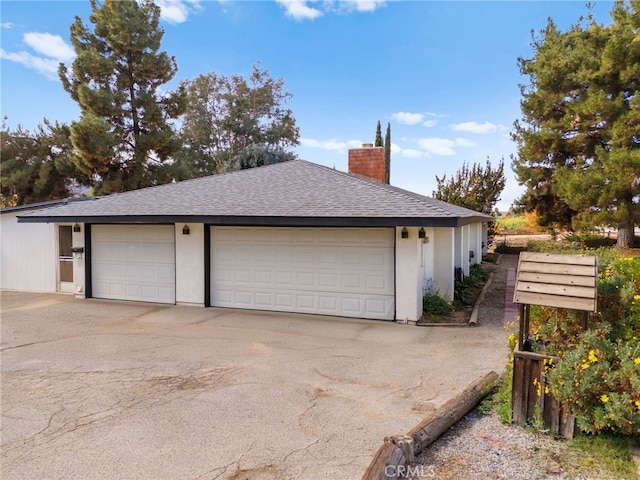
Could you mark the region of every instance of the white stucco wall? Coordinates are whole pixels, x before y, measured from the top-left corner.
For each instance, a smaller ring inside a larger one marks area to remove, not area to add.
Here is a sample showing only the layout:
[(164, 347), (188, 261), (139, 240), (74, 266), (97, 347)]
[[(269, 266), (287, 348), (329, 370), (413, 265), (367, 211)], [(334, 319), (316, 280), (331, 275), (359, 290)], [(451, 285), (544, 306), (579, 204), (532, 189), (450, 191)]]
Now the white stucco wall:
[(434, 273), (435, 252), (434, 248), (435, 244), (434, 235), (434, 228), (430, 227), (425, 229), (425, 239), (420, 239), (421, 245), (420, 247), (421, 251), (421, 264), (419, 270), (419, 274), (422, 281), (421, 297), (425, 294), (429, 288), (434, 289), (434, 279), (435, 271)]
[(415, 321), (419, 319), (422, 314), (422, 294), (423, 282), (421, 266), (422, 242), (418, 237), (418, 227), (406, 227), (408, 232), (408, 238), (402, 238), (401, 234), (403, 227), (396, 227), (396, 266), (396, 320), (400, 322), (407, 321)]
[(449, 300), (453, 300), (454, 292), (454, 278), (455, 256), (456, 232), (459, 228), (442, 227), (434, 228), (434, 287), (438, 294)]
[(28, 223), (17, 223), (17, 215), (29, 213), (28, 209), (18, 212), (4, 213), (0, 215), (0, 288), (14, 290), (38, 292), (55, 292), (57, 288), (57, 241), (56, 234), (57, 228), (55, 224)]
[(462, 233), (462, 238), (461, 261), (461, 265), (465, 276), (470, 273), (470, 260), (471, 240), (471, 225), (465, 225), (461, 227)]
[(481, 229), (482, 227), (482, 240), (483, 244), (482, 253), (484, 254), (488, 252), (488, 223), (483, 223)]
[(204, 224), (188, 223), (190, 234), (184, 236), (183, 231), (184, 223), (175, 224), (176, 274), (176, 304), (188, 304), (200, 306), (204, 306), (205, 298), (204, 273)]
[[(83, 298), (85, 297), (85, 260), (86, 256), (84, 251), (83, 253), (73, 253), (74, 260), (73, 267), (73, 291), (76, 297)], [(76, 224), (80, 226), (80, 232), (72, 232), (72, 245), (74, 248), (85, 247), (85, 225), (83, 224)]]
[(474, 257), (471, 261), (472, 264), (477, 264), (481, 263), (483, 250), (482, 245), (482, 223), (475, 223), (470, 225), (470, 248), (474, 253)]
[(462, 268), (462, 241), (463, 233), (461, 227), (457, 227), (453, 229), (454, 231), (454, 260), (456, 268)]

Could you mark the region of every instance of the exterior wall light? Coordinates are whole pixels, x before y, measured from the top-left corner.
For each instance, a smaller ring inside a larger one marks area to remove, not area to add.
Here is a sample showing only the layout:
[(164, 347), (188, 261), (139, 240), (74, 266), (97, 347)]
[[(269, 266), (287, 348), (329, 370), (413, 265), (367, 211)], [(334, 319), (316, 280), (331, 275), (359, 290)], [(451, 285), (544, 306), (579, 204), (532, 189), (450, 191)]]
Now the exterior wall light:
[(426, 238), (426, 233), (424, 229), (425, 228), (420, 228), (419, 232), (418, 233), (418, 238), (422, 239)]
[(77, 233), (81, 232), (81, 227), (77, 222), (73, 227), (73, 232)]
[(184, 235), (188, 235), (190, 234), (190, 230), (189, 226), (185, 224), (182, 230), (182, 234)]
[(401, 232), (401, 238), (405, 239), (409, 237), (409, 233), (405, 226)]

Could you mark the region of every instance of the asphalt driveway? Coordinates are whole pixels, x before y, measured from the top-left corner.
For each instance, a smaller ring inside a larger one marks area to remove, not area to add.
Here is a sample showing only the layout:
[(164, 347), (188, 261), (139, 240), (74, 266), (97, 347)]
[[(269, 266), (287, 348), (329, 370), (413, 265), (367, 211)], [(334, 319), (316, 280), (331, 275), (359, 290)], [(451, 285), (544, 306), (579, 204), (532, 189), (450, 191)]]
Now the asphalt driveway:
[(498, 327), (457, 328), (415, 327), (383, 322), (300, 315), (75, 299), (71, 296), (1, 292), (1, 475), (3, 479), (314, 479), (359, 479), (385, 436), (406, 433), (427, 414), (487, 371), (502, 371), (507, 354), (504, 331)]

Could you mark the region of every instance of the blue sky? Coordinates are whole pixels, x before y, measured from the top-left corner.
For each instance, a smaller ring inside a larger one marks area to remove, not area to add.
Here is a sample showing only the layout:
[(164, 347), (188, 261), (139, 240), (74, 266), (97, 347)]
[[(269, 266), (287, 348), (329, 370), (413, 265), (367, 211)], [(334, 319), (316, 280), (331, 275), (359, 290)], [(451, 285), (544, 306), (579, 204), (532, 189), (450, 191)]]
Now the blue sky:
[[(347, 171), (347, 149), (374, 140), (376, 122), (391, 123), (392, 143), (391, 184), (430, 196), (436, 187), (435, 175), (454, 174), (464, 162), (484, 164), (488, 156), (494, 165), (504, 156), (508, 183), (498, 207), (505, 210), (522, 192), (510, 169), (510, 155), (516, 151), (509, 135), (515, 120), (519, 118), (520, 84), (527, 81), (518, 72), (517, 57), (531, 57), (531, 31), (543, 29), (549, 16), (564, 30), (588, 11), (583, 1), (385, 1), (381, 0), (325, 1), (239, 1), (157, 0), (162, 9), (162, 26), (165, 30), (162, 48), (177, 59), (179, 71), (169, 90), (179, 82), (207, 73), (248, 75), (257, 61), (275, 78), (282, 78), (293, 97), (288, 103), (300, 127), (301, 145), (295, 149), (300, 158)], [(79, 109), (60, 85), (56, 72), (59, 61), (70, 63), (74, 57), (69, 38), (69, 26), (77, 15), (88, 25), (89, 1), (0, 1), (1, 114), (12, 128), (19, 124), (31, 130), (44, 118), (68, 123), (79, 117)], [(608, 23), (611, 2), (598, 2), (593, 9), (598, 22)]]

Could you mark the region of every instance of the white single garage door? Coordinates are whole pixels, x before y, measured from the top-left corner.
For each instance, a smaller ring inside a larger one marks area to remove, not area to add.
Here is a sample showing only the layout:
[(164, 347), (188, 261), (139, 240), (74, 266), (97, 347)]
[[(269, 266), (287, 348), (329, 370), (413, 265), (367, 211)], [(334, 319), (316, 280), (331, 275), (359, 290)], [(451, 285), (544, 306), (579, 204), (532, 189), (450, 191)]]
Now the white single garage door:
[(393, 320), (395, 312), (394, 277), (394, 229), (376, 228), (296, 228), (244, 227), (211, 227), (211, 300), (212, 306), (320, 314), (364, 318)]
[(93, 225), (91, 231), (92, 297), (100, 298), (175, 304), (175, 246), (173, 225)]

